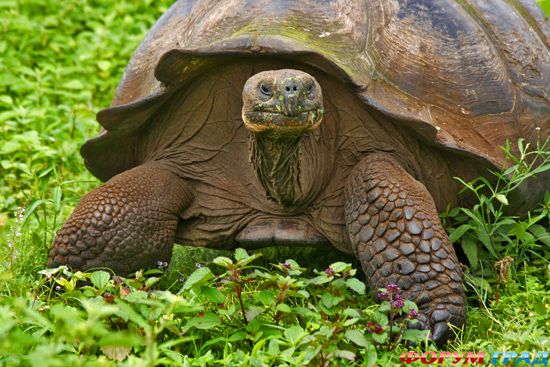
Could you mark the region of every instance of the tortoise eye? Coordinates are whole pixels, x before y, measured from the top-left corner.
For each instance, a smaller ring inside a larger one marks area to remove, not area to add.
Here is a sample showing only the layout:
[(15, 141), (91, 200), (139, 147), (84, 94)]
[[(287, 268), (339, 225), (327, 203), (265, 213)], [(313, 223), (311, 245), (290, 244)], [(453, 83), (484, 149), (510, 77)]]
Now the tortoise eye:
[(266, 96), (267, 97), (271, 97), (273, 94), (272, 89), (270, 85), (266, 83), (261, 83), (259, 88), (262, 95)]
[(312, 98), (315, 90), (315, 86), (314, 83), (312, 83), (306, 86), (306, 92), (308, 97)]

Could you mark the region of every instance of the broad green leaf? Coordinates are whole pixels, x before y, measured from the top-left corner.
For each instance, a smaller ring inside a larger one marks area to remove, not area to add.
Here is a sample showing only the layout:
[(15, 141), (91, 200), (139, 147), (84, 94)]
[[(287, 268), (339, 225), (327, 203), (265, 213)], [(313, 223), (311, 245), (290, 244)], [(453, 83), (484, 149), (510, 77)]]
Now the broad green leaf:
[(356, 292), (361, 295), (364, 295), (366, 290), (366, 285), (362, 282), (359, 280), (355, 278), (350, 278), (346, 280), (346, 284), (348, 287)]
[(316, 285), (320, 285), (326, 283), (327, 283), (334, 279), (334, 277), (333, 276), (319, 275), (309, 280), (308, 283)]
[(204, 315), (191, 318), (186, 324), (185, 329), (194, 328), (205, 330), (211, 329), (221, 324), (221, 322), (215, 313), (211, 312), (205, 312)]
[(305, 307), (295, 307), (294, 310), (297, 314), (301, 316), (310, 320), (320, 320), (321, 316), (319, 312), (310, 309)]
[(234, 256), (237, 261), (240, 261), (248, 259), (250, 257), (246, 250), (245, 250), (241, 248), (237, 248), (235, 251), (235, 252)]
[(287, 340), (292, 344), (290, 345), (295, 345), (307, 334), (304, 330), (300, 325), (295, 325), (289, 328), (288, 328), (284, 331), (284, 335)]
[(470, 264), (473, 268), (476, 268), (478, 264), (478, 249), (476, 241), (472, 238), (468, 236), (462, 239), (461, 244), (463, 250)]
[(57, 283), (62, 286), (68, 291), (73, 291), (75, 288), (76, 284), (76, 280), (64, 278), (60, 278), (55, 280), (56, 282)]
[(321, 296), (321, 300), (322, 304), (329, 308), (333, 307), (339, 304), (344, 298), (339, 296), (335, 296), (327, 292), (326, 292)]
[(222, 304), (226, 301), (226, 298), (224, 294), (217, 289), (212, 287), (204, 286), (200, 288), (200, 293), (204, 295), (208, 300), (215, 303)]
[(364, 334), (357, 330), (346, 330), (345, 335), (346, 338), (354, 343), (359, 346), (363, 347), (367, 347), (369, 344)]
[(2, 103), (6, 105), (11, 106), (13, 104), (13, 100), (10, 96), (6, 95), (0, 95), (0, 103)]
[(205, 342), (201, 345), (201, 347), (200, 351), (210, 350), (212, 346), (216, 345), (217, 344), (226, 344), (228, 340), (228, 338), (220, 336), (211, 339)]
[(275, 339), (271, 339), (268, 346), (268, 353), (272, 356), (277, 356), (280, 354), (279, 341), (280, 340)]
[(214, 275), (208, 267), (201, 267), (193, 272), (188, 278), (183, 286), (183, 290), (188, 290), (192, 288), (197, 285), (203, 284), (210, 280), (214, 278)]
[(357, 324), (360, 320), (359, 318), (348, 318), (348, 319), (344, 321), (343, 326), (345, 327), (349, 327), (349, 326)]
[(389, 333), (385, 332), (381, 334), (377, 334), (375, 333), (371, 334), (373, 339), (376, 343), (383, 344), (387, 342), (388, 338), (388, 334)]
[(532, 224), (534, 225), (530, 226), (528, 230), (536, 237), (536, 240), (541, 242), (548, 246), (550, 246), (550, 229), (546, 229), (546, 228), (538, 224)]
[(108, 61), (98, 61), (97, 64), (98, 68), (103, 71), (108, 71), (111, 65), (112, 64)]
[(126, 321), (131, 321), (135, 323), (141, 327), (145, 329), (150, 329), (150, 325), (143, 317), (143, 316), (136, 312), (133, 307), (118, 298), (116, 298), (115, 302), (118, 307), (116, 314), (121, 318)]
[(278, 305), (277, 304), (276, 311), (278, 311), (284, 313), (291, 313), (292, 311), (291, 307), (286, 304), (282, 303)]
[(430, 333), (430, 331), (428, 330), (406, 329), (403, 333), (402, 338), (405, 340), (411, 341), (412, 342), (419, 343), (423, 341), (427, 341)]
[(157, 284), (160, 280), (160, 278), (158, 277), (150, 277), (148, 278), (147, 278), (144, 284), (145, 288), (148, 289), (152, 287), (153, 285)]
[(491, 239), (484, 227), (480, 227), (475, 229), (478, 239), (482, 242), (485, 247), (491, 254), (494, 258), (499, 258), (493, 245), (491, 241)]
[(342, 315), (353, 318), (361, 318), (362, 316), (361, 312), (358, 311), (358, 310), (351, 308), (346, 308), (342, 313)]
[(245, 315), (247, 321), (251, 321), (255, 319), (256, 317), (264, 312), (264, 308), (263, 307), (255, 306), (251, 306), (246, 310)]
[(0, 155), (7, 155), (15, 152), (21, 149), (23, 143), (16, 141), (11, 140), (13, 141), (8, 141), (3, 143), (0, 149)]
[(331, 263), (330, 267), (334, 272), (338, 273), (351, 269), (351, 264), (349, 264), (342, 262), (337, 262), (332, 264)]
[(275, 305), (276, 299), (275, 292), (271, 290), (264, 290), (262, 291), (253, 293), (252, 297), (256, 300), (260, 302), (262, 304), (266, 306), (270, 306)]
[(364, 366), (367, 367), (374, 367), (378, 358), (376, 349), (372, 344), (367, 346), (367, 351), (364, 361), (365, 359)]
[(90, 276), (90, 280), (95, 287), (99, 289), (103, 289), (108, 283), (110, 278), (110, 274), (104, 271), (94, 271)]
[(388, 316), (386, 314), (379, 312), (375, 312), (372, 316), (372, 320), (378, 324), (380, 324), (383, 328), (388, 326), (389, 324)]
[(213, 262), (213, 263), (220, 266), (227, 268), (229, 268), (232, 264), (233, 266), (233, 261), (229, 258), (228, 257), (220, 256), (221, 257), (217, 257), (211, 261)]
[(244, 340), (247, 336), (247, 333), (244, 331), (240, 330), (232, 334), (228, 339), (231, 342), (235, 342)]
[(145, 300), (149, 297), (148, 296), (147, 292), (139, 290), (135, 290), (131, 292), (124, 298), (127, 302), (132, 303), (141, 303), (139, 302)]
[(256, 319), (248, 323), (248, 325), (246, 325), (246, 329), (249, 333), (253, 334), (258, 332), (261, 328), (262, 326), (260, 322)]
[(142, 337), (135, 333), (131, 333), (127, 331), (114, 331), (104, 336), (98, 341), (98, 345), (103, 346), (125, 346), (129, 347), (142, 345), (146, 342)]
[[(172, 350), (164, 348), (158, 348), (162, 350), (162, 354), (166, 355), (170, 360), (174, 362), (179, 366), (181, 366), (184, 357), (182, 354)], [(163, 362), (162, 360), (158, 360), (158, 362)]]
[(82, 89), (84, 88), (84, 84), (79, 80), (71, 80), (71, 81), (64, 83), (63, 86), (64, 88), (77, 90)]
[(454, 243), (462, 237), (468, 230), (473, 229), (472, 225), (466, 224), (462, 224), (457, 228), (453, 230), (452, 231), (449, 236), (450, 242)]

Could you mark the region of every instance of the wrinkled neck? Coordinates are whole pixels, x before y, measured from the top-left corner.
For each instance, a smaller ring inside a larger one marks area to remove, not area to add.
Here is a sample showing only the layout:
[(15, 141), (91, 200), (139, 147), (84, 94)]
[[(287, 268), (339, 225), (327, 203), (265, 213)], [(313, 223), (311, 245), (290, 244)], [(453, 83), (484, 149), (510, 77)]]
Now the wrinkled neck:
[(286, 207), (291, 207), (302, 195), (302, 189), (300, 185), (300, 141), (303, 134), (288, 135), (282, 136), (267, 132), (261, 133), (252, 133), (250, 143), (250, 159), (255, 169), (257, 176), (265, 190), (268, 198)]

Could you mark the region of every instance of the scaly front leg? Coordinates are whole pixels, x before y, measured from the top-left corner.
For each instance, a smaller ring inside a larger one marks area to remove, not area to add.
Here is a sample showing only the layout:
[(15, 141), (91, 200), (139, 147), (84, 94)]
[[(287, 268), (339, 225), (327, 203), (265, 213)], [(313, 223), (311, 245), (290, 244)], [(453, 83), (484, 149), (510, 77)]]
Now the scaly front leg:
[(432, 338), (440, 345), (453, 336), (446, 322), (459, 326), (463, 325), (466, 317), (464, 292), (462, 282), (463, 275), (454, 250), (441, 224), (432, 198), (427, 189), (410, 175), (389, 154), (372, 154), (361, 161), (353, 171), (346, 186), (346, 220), (348, 231), (355, 253), (362, 265), (370, 286), (374, 291), (385, 286), (389, 283), (396, 283), (403, 291), (403, 296), (418, 304), (420, 312), (419, 318), (423, 323), (423, 327), (432, 329)]
[(117, 175), (103, 185), (84, 196), (55, 238), (49, 255), (48, 266), (68, 265), (76, 269), (87, 269), (95, 267), (107, 267), (118, 273), (129, 273), (138, 269), (154, 266), (158, 261), (166, 262), (170, 261), (178, 219), (178, 212), (191, 203), (192, 195), (185, 182), (158, 163), (149, 163)]

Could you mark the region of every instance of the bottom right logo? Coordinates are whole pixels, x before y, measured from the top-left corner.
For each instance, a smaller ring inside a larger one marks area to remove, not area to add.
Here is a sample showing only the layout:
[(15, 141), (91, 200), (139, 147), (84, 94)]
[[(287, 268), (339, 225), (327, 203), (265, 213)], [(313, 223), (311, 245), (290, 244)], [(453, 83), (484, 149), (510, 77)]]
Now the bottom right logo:
[(405, 364), (409, 364), (418, 361), (423, 364), (441, 364), (445, 363), (469, 365), (475, 364), (479, 365), (489, 363), (493, 365), (518, 365), (523, 361), (525, 365), (532, 366), (548, 366), (548, 360), (549, 352), (542, 351), (536, 352), (516, 352), (512, 351), (502, 352), (494, 352), (491, 357), (484, 351), (476, 352), (447, 352), (443, 351), (439, 352), (432, 351), (421, 353), (410, 351), (400, 355), (400, 360)]

